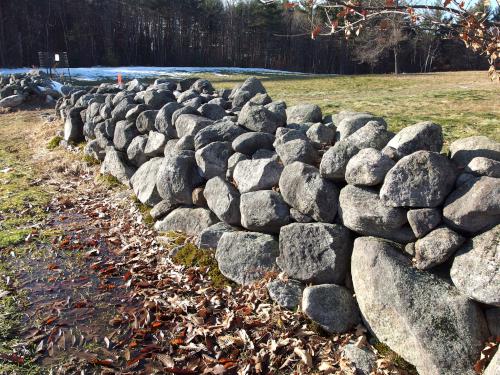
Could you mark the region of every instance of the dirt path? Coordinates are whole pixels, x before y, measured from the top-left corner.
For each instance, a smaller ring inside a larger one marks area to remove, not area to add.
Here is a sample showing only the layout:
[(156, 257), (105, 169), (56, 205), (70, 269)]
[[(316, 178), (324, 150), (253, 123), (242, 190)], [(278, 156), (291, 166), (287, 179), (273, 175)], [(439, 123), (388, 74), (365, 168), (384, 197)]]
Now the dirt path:
[[(341, 347), (350, 341), (365, 346), (365, 331), (361, 327), (346, 335), (329, 336), (319, 331), (298, 312), (291, 312), (272, 307), (263, 286), (238, 289), (223, 282), (209, 253), (204, 253), (187, 243), (185, 238), (178, 234), (160, 237), (148, 225), (130, 191), (114, 184), (112, 180), (98, 177), (98, 166), (87, 163), (77, 150), (47, 149), (47, 145), (61, 124), (57, 121), (47, 121), (53, 111), (31, 110), (0, 115), (0, 217), (1, 221), (0, 250), (0, 374), (35, 374), (42, 373), (65, 374), (144, 374), (163, 373), (186, 374), (255, 374), (352, 373), (352, 367), (340, 355)], [(406, 373), (405, 368), (411, 370), (401, 359), (380, 347), (379, 373)], [(167, 255), (170, 250), (179, 251), (191, 264), (202, 266), (187, 268), (173, 264)]]

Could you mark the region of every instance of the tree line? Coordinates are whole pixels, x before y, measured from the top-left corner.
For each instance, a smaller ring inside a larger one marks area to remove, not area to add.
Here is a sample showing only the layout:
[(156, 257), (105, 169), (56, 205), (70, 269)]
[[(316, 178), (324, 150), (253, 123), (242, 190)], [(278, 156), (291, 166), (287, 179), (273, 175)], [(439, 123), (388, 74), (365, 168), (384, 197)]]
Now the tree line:
[(37, 51), (67, 51), (72, 67), (101, 66), (214, 66), (255, 67), (317, 73), (356, 74), (364, 73), (415, 72), (450, 70), (486, 69), (488, 65), (485, 58), (467, 49), (463, 42), (432, 30), (411, 28), (405, 19), (398, 19), (397, 28), (372, 28), (354, 38), (339, 36), (323, 36), (313, 39), (308, 31), (310, 20), (307, 13), (288, 6), (286, 1), (265, 5), (259, 0), (84, 0), (0, 0), (0, 67), (22, 67), (38, 65)]

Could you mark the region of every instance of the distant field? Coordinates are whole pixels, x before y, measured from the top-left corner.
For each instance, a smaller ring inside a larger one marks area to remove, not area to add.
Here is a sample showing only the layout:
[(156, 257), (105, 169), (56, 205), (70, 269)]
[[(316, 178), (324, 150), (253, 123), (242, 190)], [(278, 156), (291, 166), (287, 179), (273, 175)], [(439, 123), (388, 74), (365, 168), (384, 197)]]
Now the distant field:
[[(335, 113), (341, 110), (367, 111), (385, 117), (391, 130), (397, 130), (420, 121), (430, 120), (442, 125), (447, 143), (459, 138), (474, 135), (486, 135), (500, 142), (500, 85), (489, 80), (486, 72), (452, 72), (450, 73), (385, 75), (344, 76), (260, 76), (272, 98), (276, 100), (284, 99), (289, 106), (299, 103), (314, 103), (320, 106), (325, 114)], [(238, 75), (230, 76), (206, 75), (218, 88), (231, 87), (244, 80), (246, 76)]]

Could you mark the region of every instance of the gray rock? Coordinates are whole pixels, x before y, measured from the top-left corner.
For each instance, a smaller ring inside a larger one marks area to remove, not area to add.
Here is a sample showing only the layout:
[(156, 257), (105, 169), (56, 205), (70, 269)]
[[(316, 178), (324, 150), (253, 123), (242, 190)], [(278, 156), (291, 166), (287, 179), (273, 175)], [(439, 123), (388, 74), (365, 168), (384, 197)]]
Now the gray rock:
[(447, 227), (442, 226), (432, 231), (424, 237), (417, 240), (415, 244), (415, 267), (422, 270), (427, 270), (445, 262), (455, 253), (465, 240), (466, 239)]
[(488, 176), (498, 178), (500, 178), (500, 161), (497, 161), (483, 157), (475, 157), (468, 163), (464, 170), (469, 173), (480, 176)]
[(150, 159), (145, 154), (145, 149), (149, 138), (145, 135), (141, 135), (134, 138), (131, 142), (127, 149), (127, 156), (131, 164), (137, 167), (139, 167)]
[(220, 177), (215, 177), (208, 180), (204, 190), (204, 196), (210, 209), (215, 213), (220, 220), (232, 225), (240, 225), (241, 218), (240, 213), (240, 195), (237, 189), (232, 185)]
[(276, 135), (275, 141), (272, 145), (276, 148), (283, 144), (294, 140), (298, 140), (309, 141), (308, 137), (304, 131), (300, 129), (293, 129), (286, 127), (288, 128), (278, 128)]
[(248, 132), (240, 135), (232, 141), (232, 149), (236, 152), (250, 156), (254, 154), (256, 150), (262, 149), (273, 150), (273, 143), (275, 138), (272, 134), (261, 132)]
[(457, 140), (450, 144), (450, 149), (451, 157), (453, 161), (459, 168), (463, 168), (472, 161), (475, 157), (483, 157), (497, 161), (500, 161), (500, 143), (494, 141), (485, 136), (474, 136)]
[(443, 144), (443, 136), (441, 126), (430, 122), (423, 122), (404, 128), (396, 134), (396, 136), (390, 140), (387, 146), (395, 150), (398, 156), (401, 157), (408, 155), (421, 150), (429, 151), (438, 153), (441, 151)]
[(102, 161), (104, 160), (106, 154), (104, 149), (100, 146), (98, 141), (96, 140), (92, 140), (86, 144), (84, 150), (84, 154), (89, 156), (97, 160)]
[(24, 95), (20, 94), (16, 94), (14, 95), (8, 96), (0, 100), (0, 108), (12, 108), (16, 107), (20, 105), (24, 102), (25, 98)]
[(120, 151), (126, 151), (133, 139), (139, 135), (139, 133), (134, 123), (132, 123), (125, 121), (120, 121), (116, 123), (116, 125), (113, 139), (113, 143), (116, 149)]
[(153, 110), (147, 110), (140, 113), (135, 121), (136, 126), (138, 131), (142, 134), (146, 134), (155, 129), (155, 122), (159, 111)]
[(235, 228), (223, 222), (219, 222), (203, 230), (199, 235), (196, 244), (198, 248), (205, 249), (216, 249), (218, 245), (220, 239), (224, 233), (236, 231)]
[(360, 149), (369, 148), (374, 148), (381, 151), (394, 136), (394, 133), (387, 131), (385, 122), (382, 120), (379, 121), (370, 121), (368, 122), (349, 136), (344, 139), (349, 142), (355, 146)]
[(413, 241), (415, 237), (409, 227), (404, 225), (407, 223), (406, 210), (402, 208), (397, 208), (386, 205), (379, 197), (377, 190), (366, 187), (358, 187), (351, 185), (347, 185), (340, 191), (339, 202), (339, 216), (343, 224), (348, 228), (362, 235), (371, 235), (389, 239), (397, 242), (406, 243)]
[(267, 190), (278, 184), (281, 174), (283, 170), (283, 166), (275, 161), (268, 159), (258, 159), (254, 160), (243, 160), (237, 163), (233, 173), (233, 177), (240, 192), (245, 193), (252, 191), (263, 190)]
[(245, 130), (234, 123), (230, 121), (226, 120), (221, 120), (223, 121), (218, 121), (202, 129), (198, 133), (194, 138), (194, 146), (196, 150), (197, 150), (213, 142), (232, 142), (239, 136), (246, 132)]
[(416, 209), (407, 211), (407, 216), (408, 222), (413, 232), (417, 238), (421, 238), (435, 228), (440, 223), (442, 219), (442, 215), (440, 210), (428, 208), (422, 209)]
[(279, 117), (265, 107), (251, 102), (249, 102), (243, 106), (238, 118), (238, 123), (242, 126), (252, 131), (263, 132), (273, 134), (275, 133), (277, 128), (285, 125)]
[[(254, 77), (249, 77), (240, 87), (236, 89), (233, 96), (232, 94), (229, 98), (234, 100), (234, 99), (238, 94), (238, 92), (247, 92), (250, 96), (248, 100), (256, 95), (260, 93), (265, 95), (266, 91), (266, 90), (260, 80)], [(238, 106), (240, 105), (235, 105)]]
[(446, 224), (452, 228), (460, 231), (464, 231), (470, 234), (474, 234), (486, 229), (500, 222), (500, 179), (489, 177), (481, 177), (472, 179), (463, 184), (450, 194), (446, 200), (443, 211), (443, 216)]
[(309, 286), (304, 289), (302, 300), (302, 310), (306, 315), (321, 326), (325, 330), (330, 333), (344, 333), (356, 326), (360, 321), (359, 310), (351, 293), (347, 288), (332, 284), (322, 284), (324, 285)]
[(276, 148), (276, 152), (285, 166), (291, 164), (295, 162), (301, 162), (307, 164), (313, 165), (317, 164), (320, 158), (316, 150), (311, 142), (303, 140), (298, 139), (291, 141), (278, 145)]
[(350, 362), (354, 366), (356, 370), (355, 375), (370, 375), (375, 368), (376, 370), (377, 364), (376, 365), (377, 357), (374, 353), (365, 348), (361, 348), (353, 344), (348, 344), (343, 347), (342, 356)]
[(111, 113), (112, 118), (115, 123), (119, 121), (125, 120), (125, 117), (128, 112), (129, 111), (135, 107), (135, 105), (132, 97), (128, 96), (121, 100), (114, 108)]
[(339, 141), (325, 153), (322, 158), (319, 169), (321, 174), (323, 177), (337, 181), (341, 181), (345, 179), (346, 168), (349, 160), (357, 154), (360, 149), (346, 140)]
[(497, 308), (490, 308), (486, 310), (485, 311), (485, 315), (487, 322), (489, 330), (491, 336), (498, 337), (500, 336), (500, 308), (496, 307)]
[(281, 162), (280, 161), (279, 157), (276, 152), (270, 150), (264, 149), (259, 149), (252, 155), (252, 159), (269, 159), (277, 162)]
[(286, 124), (287, 119), (286, 110), (286, 103), (283, 101), (277, 101), (265, 105), (265, 108), (275, 115), (278, 120), (279, 118), (280, 123)]
[(229, 142), (214, 142), (196, 151), (195, 156), (197, 164), (200, 169), (202, 174), (205, 179), (210, 179), (217, 176), (225, 176), (226, 174), (228, 160), (233, 151)]
[(157, 177), (157, 188), (161, 197), (169, 202), (181, 204), (192, 204), (192, 193), (193, 189), (202, 184), (204, 180), (199, 174), (194, 155), (194, 153), (189, 151), (185, 151), (177, 153), (173, 153), (166, 157), (160, 167)]
[(135, 172), (137, 170), (126, 163), (126, 158), (125, 154), (115, 150), (109, 147), (106, 151), (106, 155), (104, 160), (101, 166), (100, 173), (106, 175), (112, 175), (117, 179), (123, 184), (128, 186), (131, 178)]
[(84, 125), (80, 117), (67, 117), (65, 121), (64, 128), (64, 140), (68, 142), (78, 143), (84, 140), (83, 129)]
[(192, 89), (201, 94), (213, 94), (215, 90), (214, 89), (212, 85), (209, 80), (203, 79), (197, 79), (199, 80), (195, 81), (191, 87)]
[(166, 138), (165, 134), (158, 132), (154, 131), (150, 131), (148, 137), (147, 143), (144, 150), (145, 155), (150, 158), (153, 157), (162, 156), (164, 153), (164, 149), (167, 142), (167, 138)]
[(295, 162), (285, 167), (279, 181), (279, 185), (280, 191), (285, 201), (291, 206), (300, 212), (313, 218), (318, 221), (329, 223), (333, 221), (336, 215), (338, 204), (338, 189), (333, 183), (321, 177), (319, 171), (315, 167), (299, 162)]
[(156, 221), (163, 218), (176, 208), (178, 207), (178, 204), (169, 202), (170, 201), (162, 200), (153, 207), (150, 211), (150, 215), (152, 219)]
[(170, 137), (177, 138), (177, 132), (174, 126), (173, 117), (174, 112), (184, 107), (176, 102), (170, 102), (163, 106), (159, 111), (155, 119), (154, 128), (158, 131), (162, 133), (166, 134)]
[(239, 162), (244, 160), (248, 160), (248, 157), (241, 153), (237, 152), (235, 153), (229, 157), (228, 162), (226, 174), (226, 179), (230, 181), (233, 179), (233, 173), (236, 166)]
[(314, 145), (316, 147), (322, 147), (334, 144), (335, 138), (335, 128), (327, 126), (321, 123), (315, 123), (309, 127), (306, 133), (307, 136)]
[(343, 283), (347, 272), (352, 244), (349, 231), (345, 227), (336, 224), (314, 223), (305, 224), (299, 223), (293, 223), (281, 228), (279, 245), (281, 253), (277, 259), (277, 263), (281, 270), (290, 277), (304, 282), (317, 284), (322, 283)]
[(304, 286), (300, 282), (293, 280), (286, 280), (276, 279), (271, 281), (266, 285), (270, 298), (280, 306), (287, 309), (291, 310), (295, 310), (299, 307), (301, 303)]
[(387, 174), (383, 185), (380, 192), (381, 199), (389, 205), (397, 207), (403, 206), (414, 207), (436, 207), (443, 203), (446, 197), (454, 187), (456, 176), (456, 172), (454, 167), (447, 157), (434, 152), (424, 151), (418, 151), (410, 155), (403, 157)]
[(499, 244), (500, 234), (500, 224), (496, 227), (466, 242), (456, 253), (450, 273), (453, 283), (459, 290), (470, 298), (483, 303), (496, 306), (500, 306), (500, 248)]
[(372, 114), (366, 113), (359, 113), (355, 112), (349, 113), (345, 112), (342, 116), (338, 118), (338, 122), (336, 122), (337, 127), (336, 132), (337, 130), (336, 138), (338, 141), (342, 140), (346, 138), (360, 129), (370, 122), (376, 122), (382, 126), (383, 126), (386, 130), (387, 126), (383, 118), (373, 116)]
[(181, 93), (177, 98), (177, 102), (180, 103), (184, 103), (190, 100), (198, 98), (200, 95), (198, 92), (193, 89), (189, 89)]
[(307, 215), (303, 214), (294, 208), (290, 208), (290, 216), (293, 222), (294, 221), (300, 223), (310, 223), (314, 221), (314, 219)]
[(355, 239), (351, 265), (352, 278), (357, 301), (367, 327), (382, 342), (386, 344), (407, 361), (415, 365), (419, 374), (438, 374), (442, 375), (473, 374), (472, 366), (478, 358), (487, 334), (486, 322), (478, 305), (461, 295), (456, 288), (430, 273), (414, 269), (404, 254), (390, 242), (372, 237), (363, 237)]
[(232, 100), (232, 105), (233, 109), (237, 109), (240, 108), (246, 104), (252, 97), (251, 93), (247, 91), (243, 90), (238, 90), (236, 94), (234, 96)]
[(227, 114), (225, 110), (221, 106), (214, 104), (206, 103), (199, 107), (198, 110), (202, 116), (210, 119), (216, 121), (216, 120), (220, 120), (226, 116)]
[(455, 187), (457, 188), (463, 184), (467, 182), (476, 178), (477, 176), (470, 173), (460, 173), (457, 178), (455, 183)]
[(290, 223), (290, 214), (288, 205), (284, 201), (280, 194), (274, 191), (268, 190), (260, 190), (262, 191), (249, 192), (242, 195), (240, 204), (241, 218), (241, 225), (248, 230), (273, 234), (274, 233), (279, 233), (281, 227)]
[(214, 214), (210, 210), (203, 208), (179, 207), (170, 212), (164, 219), (155, 223), (154, 228), (158, 231), (162, 232), (175, 231), (179, 231), (191, 236), (196, 236), (207, 228), (213, 225), (218, 221)]
[(375, 186), (383, 183), (385, 177), (388, 171), (395, 165), (394, 161), (384, 155), (379, 151), (373, 148), (368, 148), (360, 150), (354, 157), (349, 160), (346, 166), (345, 180), (349, 184), (356, 185)]
[(150, 107), (156, 110), (160, 109), (167, 103), (176, 101), (171, 91), (163, 90), (147, 90), (144, 95), (144, 103)]
[(240, 284), (248, 285), (260, 280), (268, 273), (276, 270), (275, 261), (278, 251), (278, 242), (270, 235), (253, 232), (231, 232), (224, 233), (219, 241), (216, 252), (216, 257), (221, 273), (228, 278)]
[(143, 164), (135, 173), (131, 178), (130, 183), (135, 194), (141, 203), (150, 206), (154, 206), (162, 200), (156, 188), (156, 177), (161, 164), (163, 160), (162, 158), (155, 158)]
[(188, 135), (195, 136), (199, 131), (213, 123), (213, 121), (209, 119), (197, 115), (189, 114), (182, 114), (177, 118), (175, 122), (175, 126), (177, 133), (178, 138)]
[(319, 106), (311, 104), (301, 104), (287, 108), (286, 112), (287, 116), (287, 123), (298, 123), (300, 124), (305, 123), (316, 123), (322, 121), (322, 114), (321, 109)]
[(181, 92), (185, 91), (192, 87), (192, 85), (200, 78), (196, 77), (191, 77), (193, 78), (186, 78), (181, 80), (177, 82), (177, 90)]
[(260, 93), (252, 97), (250, 100), (252, 103), (260, 105), (266, 105), (272, 102), (272, 101), (271, 97), (268, 94)]

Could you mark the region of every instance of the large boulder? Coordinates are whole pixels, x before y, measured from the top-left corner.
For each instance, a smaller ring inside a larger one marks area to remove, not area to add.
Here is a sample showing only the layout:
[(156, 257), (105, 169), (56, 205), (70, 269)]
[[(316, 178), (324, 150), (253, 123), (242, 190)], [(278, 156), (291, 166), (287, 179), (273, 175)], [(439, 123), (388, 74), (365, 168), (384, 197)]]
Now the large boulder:
[(315, 322), (319, 324), (324, 330), (330, 333), (345, 333), (360, 322), (360, 316), (357, 304), (350, 291), (346, 288), (338, 285), (330, 284), (325, 284), (321, 285), (305, 287), (302, 298), (302, 309), (305, 314)]
[(283, 169), (282, 165), (270, 159), (256, 159), (254, 160), (243, 160), (237, 163), (233, 173), (233, 177), (240, 192), (243, 193), (260, 190), (267, 190), (278, 184)]
[(183, 114), (178, 117), (174, 123), (178, 138), (188, 135), (195, 136), (202, 129), (212, 124), (213, 121), (204, 117), (192, 114)]
[(248, 132), (238, 136), (238, 137), (233, 140), (232, 145), (233, 151), (241, 153), (250, 156), (254, 154), (256, 150), (262, 149), (273, 150), (273, 143), (275, 138), (272, 134), (261, 132)]
[(154, 109), (157, 110), (161, 109), (166, 103), (173, 102), (175, 101), (175, 97), (173, 95), (171, 91), (165, 90), (147, 90), (144, 94), (143, 100), (145, 104)]
[(387, 204), (396, 207), (406, 206), (411, 207), (436, 207), (443, 203), (446, 197), (454, 187), (456, 176), (456, 172), (454, 166), (446, 156), (434, 152), (424, 151), (418, 151), (410, 155), (403, 157), (387, 174), (383, 185), (380, 192), (381, 199)]
[(198, 110), (202, 116), (210, 119), (215, 121), (219, 120), (223, 118), (227, 115), (226, 111), (220, 106), (216, 104), (205, 103)]
[(132, 177), (130, 181), (133, 191), (141, 203), (149, 206), (153, 206), (160, 202), (161, 198), (156, 187), (156, 176), (163, 160), (162, 158), (154, 158), (141, 166)]
[(455, 229), (466, 232), (470, 234), (474, 234), (486, 229), (500, 222), (500, 179), (489, 177), (482, 177), (480, 178), (473, 178), (462, 184), (447, 197), (443, 211), (443, 216), (446, 224)]
[(380, 200), (377, 190), (367, 187), (359, 187), (351, 185), (347, 185), (340, 191), (339, 202), (339, 215), (342, 222), (346, 227), (362, 235), (371, 235), (389, 239), (398, 242), (405, 243), (410, 242), (414, 239), (414, 235), (409, 227), (404, 225), (407, 223), (407, 215), (405, 209), (388, 206), (384, 202)]
[(0, 100), (0, 108), (12, 108), (16, 107), (20, 105), (24, 102), (25, 98), (24, 95), (20, 94), (16, 94), (14, 95), (8, 96)]
[(269, 233), (279, 233), (281, 227), (290, 223), (290, 212), (289, 207), (278, 192), (267, 190), (260, 190), (262, 191), (249, 192), (242, 195), (240, 204), (241, 216), (241, 225), (248, 230)]
[(451, 157), (453, 161), (459, 168), (463, 168), (469, 164), (474, 157), (483, 157), (494, 160), (500, 161), (500, 143), (490, 139), (485, 136), (475, 136), (461, 139), (452, 142), (450, 146)]
[(76, 143), (80, 142), (84, 140), (84, 136), (83, 131), (84, 125), (80, 117), (72, 117), (68, 116), (65, 121), (64, 128), (64, 140), (68, 142)]
[(174, 126), (173, 117), (174, 112), (182, 108), (182, 105), (176, 102), (170, 102), (163, 106), (159, 111), (155, 119), (154, 128), (158, 131), (168, 135), (168, 136), (173, 138), (177, 138), (177, 132)]
[(209, 144), (213, 142), (232, 142), (240, 136), (245, 133), (245, 130), (234, 123), (228, 120), (221, 120), (223, 121), (218, 121), (206, 127), (199, 131), (194, 138), (194, 144), (195, 150), (202, 148)]
[(192, 190), (203, 183), (203, 179), (199, 173), (194, 156), (194, 152), (186, 151), (177, 153), (173, 153), (165, 157), (159, 169), (157, 177), (157, 188), (160, 195), (163, 199), (180, 204), (192, 204)]
[(453, 283), (459, 290), (470, 298), (480, 302), (496, 306), (500, 306), (500, 247), (500, 224), (496, 227), (470, 240), (456, 253), (450, 273)]
[(139, 135), (139, 133), (134, 123), (125, 121), (120, 121), (116, 123), (116, 125), (113, 140), (113, 144), (117, 150), (126, 152), (127, 149), (131, 143), (134, 138)]
[(164, 219), (155, 223), (155, 229), (162, 232), (175, 231), (180, 231), (191, 236), (196, 236), (207, 228), (213, 225), (218, 221), (214, 214), (210, 210), (199, 207), (195, 208), (189, 207), (179, 207), (170, 212)]
[(308, 128), (306, 134), (309, 139), (315, 147), (320, 148), (333, 144), (335, 140), (335, 127), (325, 125), (321, 123), (315, 123)]
[(238, 117), (238, 123), (242, 126), (252, 131), (264, 132), (267, 133), (274, 134), (278, 127), (285, 125), (280, 118), (264, 106), (249, 102), (244, 105)]
[(416, 268), (423, 270), (429, 269), (445, 262), (456, 252), (466, 239), (445, 226), (442, 226), (432, 231), (424, 237), (416, 241), (415, 246), (415, 264)]
[(330, 223), (335, 219), (338, 203), (338, 189), (333, 183), (321, 177), (317, 168), (300, 162), (295, 162), (288, 165), (284, 168), (279, 181), (279, 188), (285, 202), (302, 213), (312, 217), (318, 221)]
[(276, 146), (276, 151), (284, 165), (288, 165), (295, 162), (301, 162), (306, 164), (315, 165), (319, 160), (319, 156), (315, 148), (311, 142), (307, 140), (297, 139), (284, 143), (282, 143)]
[(381, 118), (368, 113), (358, 113), (354, 112), (352, 113), (346, 113), (338, 118), (337, 124), (337, 133), (336, 137), (339, 141), (344, 139), (363, 127), (370, 122), (376, 122), (385, 128), (387, 128), (385, 121)]
[(145, 149), (148, 142), (148, 135), (141, 135), (134, 138), (131, 142), (127, 149), (127, 156), (131, 164), (137, 167), (139, 167), (149, 160), (149, 157), (145, 153)]
[(279, 245), (280, 253), (277, 263), (281, 270), (286, 273), (289, 277), (309, 283), (335, 283), (340, 284), (344, 282), (349, 263), (351, 248), (351, 239), (349, 231), (341, 225), (320, 223), (312, 223), (306, 224), (294, 223), (281, 228)]
[(478, 305), (461, 294), (456, 288), (432, 274), (414, 269), (409, 261), (395, 245), (387, 241), (372, 237), (362, 237), (355, 240), (351, 266), (352, 279), (358, 304), (367, 327), (384, 343), (406, 360), (416, 366), (418, 372), (423, 375), (430, 374), (441, 375), (474, 374), (473, 365), (478, 358), (488, 333), (486, 323), (482, 312)]
[(287, 123), (296, 123), (300, 124), (307, 123), (316, 123), (322, 121), (322, 113), (321, 109), (318, 105), (308, 104), (298, 104), (300, 105), (293, 106), (286, 109), (287, 119)]
[(430, 208), (424, 208), (422, 209), (415, 209), (407, 211), (407, 216), (408, 222), (413, 232), (417, 238), (421, 238), (431, 231), (433, 229), (440, 223), (442, 219), (442, 215), (440, 209)]
[(393, 149), (399, 158), (421, 150), (429, 151), (438, 153), (441, 151), (443, 144), (443, 136), (441, 126), (430, 122), (423, 122), (404, 128), (396, 134), (396, 136), (390, 140), (387, 146)]
[(240, 284), (246, 285), (251, 284), (262, 279), (268, 273), (276, 270), (275, 261), (278, 254), (278, 242), (271, 235), (252, 232), (229, 232), (223, 234), (218, 244), (216, 252), (216, 257), (221, 273), (228, 278)]
[(195, 158), (203, 176), (207, 179), (210, 179), (217, 176), (224, 176), (226, 175), (228, 160), (233, 152), (229, 142), (213, 142), (202, 148), (197, 150), (195, 154)]
[(208, 206), (217, 216), (223, 222), (233, 225), (239, 225), (241, 220), (240, 211), (240, 195), (237, 189), (232, 185), (220, 177), (215, 177), (208, 180), (203, 193)]
[(380, 151), (373, 148), (367, 148), (361, 150), (353, 157), (348, 161), (346, 168), (345, 179), (348, 184), (357, 185), (373, 186), (382, 184), (387, 173), (395, 164), (395, 162), (380, 152)]
[(135, 168), (127, 164), (125, 154), (114, 149), (110, 147), (106, 151), (106, 155), (104, 160), (101, 166), (100, 173), (105, 175), (109, 175), (113, 176), (121, 182), (122, 184), (129, 185), (130, 180), (136, 170)]
[(143, 134), (147, 134), (151, 131), (155, 130), (155, 123), (158, 113), (158, 111), (152, 110), (147, 110), (142, 112), (137, 116), (137, 117), (135, 121), (137, 129), (138, 129), (139, 133)]
[(164, 155), (164, 149), (167, 142), (167, 138), (166, 138), (165, 134), (158, 132), (154, 131), (150, 131), (148, 135), (148, 139), (144, 151), (145, 155), (150, 158)]

